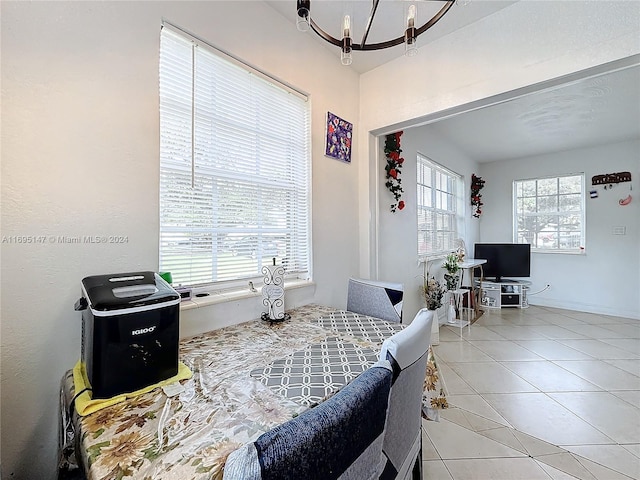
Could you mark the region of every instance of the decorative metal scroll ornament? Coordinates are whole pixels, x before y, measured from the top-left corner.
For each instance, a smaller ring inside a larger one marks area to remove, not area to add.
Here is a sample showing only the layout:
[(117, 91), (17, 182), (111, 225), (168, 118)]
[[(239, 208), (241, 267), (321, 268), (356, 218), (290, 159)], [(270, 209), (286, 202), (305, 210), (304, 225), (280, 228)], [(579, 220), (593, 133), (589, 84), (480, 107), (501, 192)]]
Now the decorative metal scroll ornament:
[(290, 316), (284, 312), (284, 277), (285, 269), (280, 265), (276, 265), (276, 260), (274, 257), (272, 265), (263, 266), (262, 271), (264, 278), (264, 285), (262, 289), (263, 305), (269, 310), (261, 315), (261, 319), (266, 321), (275, 322), (285, 321)]

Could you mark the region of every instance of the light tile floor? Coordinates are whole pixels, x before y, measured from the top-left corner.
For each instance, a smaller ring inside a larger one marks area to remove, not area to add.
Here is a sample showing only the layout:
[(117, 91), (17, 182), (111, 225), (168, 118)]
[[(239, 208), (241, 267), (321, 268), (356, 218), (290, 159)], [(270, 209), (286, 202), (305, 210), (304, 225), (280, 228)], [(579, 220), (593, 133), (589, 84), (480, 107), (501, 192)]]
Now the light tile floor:
[(447, 389), (450, 408), (442, 411), (440, 422), (423, 421), (423, 479), (444, 480), (562, 480), (568, 479), (601, 480), (640, 480), (640, 320), (532, 306), (527, 309), (488, 310), (469, 328), (440, 326), (440, 344), (433, 348)]

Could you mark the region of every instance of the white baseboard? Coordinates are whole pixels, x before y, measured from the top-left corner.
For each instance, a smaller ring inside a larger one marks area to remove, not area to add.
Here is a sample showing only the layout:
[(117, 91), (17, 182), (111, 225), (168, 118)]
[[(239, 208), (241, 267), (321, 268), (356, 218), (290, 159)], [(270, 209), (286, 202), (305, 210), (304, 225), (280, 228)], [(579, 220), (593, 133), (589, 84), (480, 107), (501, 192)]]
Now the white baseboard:
[(535, 298), (531, 295), (528, 299), (528, 305), (564, 309), (589, 313), (606, 315), (620, 317), (636, 319), (640, 320), (640, 313), (638, 310), (626, 309), (624, 305), (608, 306), (597, 305), (581, 303), (582, 302), (562, 302), (541, 298)]

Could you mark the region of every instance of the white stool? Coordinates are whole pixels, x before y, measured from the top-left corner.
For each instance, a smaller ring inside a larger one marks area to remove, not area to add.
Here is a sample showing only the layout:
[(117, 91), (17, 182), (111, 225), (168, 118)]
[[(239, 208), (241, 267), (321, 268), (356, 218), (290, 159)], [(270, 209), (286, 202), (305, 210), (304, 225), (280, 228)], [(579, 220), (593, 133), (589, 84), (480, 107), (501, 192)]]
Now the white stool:
[[(470, 330), (472, 316), (471, 289), (458, 288), (449, 292), (453, 297), (453, 301), (455, 308), (458, 313), (459, 318), (457, 318), (455, 323), (446, 323), (451, 326), (458, 326), (460, 329), (460, 333), (462, 337), (462, 331), (464, 327), (468, 326)], [(464, 302), (466, 296), (467, 307), (464, 307)], [(465, 318), (465, 310), (466, 312), (466, 321)]]

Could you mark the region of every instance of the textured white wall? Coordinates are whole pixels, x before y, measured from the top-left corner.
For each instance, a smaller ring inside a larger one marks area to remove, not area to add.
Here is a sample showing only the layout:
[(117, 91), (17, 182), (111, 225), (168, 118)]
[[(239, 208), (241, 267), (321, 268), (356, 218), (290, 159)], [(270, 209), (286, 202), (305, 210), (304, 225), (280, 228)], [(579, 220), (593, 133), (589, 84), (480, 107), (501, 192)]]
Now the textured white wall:
[[(532, 253), (531, 270), (532, 291), (541, 290), (548, 282), (552, 288), (529, 298), (530, 303), (635, 318), (640, 318), (640, 257), (637, 247), (640, 243), (640, 203), (636, 197), (628, 206), (619, 206), (618, 200), (630, 194), (630, 183), (621, 183), (610, 190), (591, 186), (591, 178), (596, 175), (630, 170), (633, 179), (640, 179), (640, 141), (629, 141), (591, 148), (485, 164), (481, 165), (480, 171), (486, 183), (483, 193), (484, 208), (480, 223), (480, 238), (482, 242), (512, 242), (512, 184), (513, 180), (584, 172), (586, 193), (586, 255), (577, 255)], [(613, 226), (625, 226), (626, 236), (612, 235)], [(599, 192), (598, 198), (590, 199), (588, 192), (594, 188)]]
[[(157, 76), (159, 24), (163, 16), (313, 95), (313, 230), (315, 302), (344, 306), (347, 276), (369, 273), (371, 226), (376, 224), (371, 168), (378, 168), (377, 148), (369, 132), (509, 90), (640, 52), (637, 2), (520, 2), (425, 48), (413, 59), (400, 58), (359, 78), (339, 64), (333, 55), (260, 2), (179, 2), (1, 2), (2, 40), (2, 235), (128, 235), (127, 245), (83, 245), (51, 243), (40, 245), (2, 245), (2, 473), (18, 479), (54, 479), (56, 440), (57, 392), (60, 377), (79, 357), (81, 319), (72, 309), (83, 276), (116, 271), (157, 268), (158, 124)], [(322, 157), (325, 112), (329, 110), (355, 123), (354, 164), (350, 166)], [(251, 301), (240, 301), (184, 315), (190, 332), (221, 323), (224, 316), (238, 313), (238, 318), (251, 314)], [(551, 10), (543, 14), (535, 9), (543, 5)]]
[(368, 130), (383, 129), (390, 125), (405, 123), (432, 113), (495, 95), (639, 53), (640, 49), (640, 1), (584, 1), (548, 0), (544, 1), (520, 1), (461, 29), (421, 47), (417, 56), (409, 58), (402, 56), (376, 69), (361, 75), (361, 98), (368, 100), (361, 103), (361, 117)]
[(376, 275), (375, 253), (382, 254), (385, 245), (380, 243), (377, 247), (374, 240), (381, 213), (364, 209), (375, 195), (380, 183), (372, 172), (380, 165), (378, 146), (371, 139), (370, 131), (378, 134), (394, 131), (437, 117), (437, 113), (496, 95), (640, 53), (640, 1), (619, 1), (607, 2), (550, 0), (546, 1), (520, 1), (460, 30), (421, 47), (417, 56), (407, 58), (403, 56), (362, 75), (360, 81), (360, 115), (359, 144), (364, 148), (359, 152), (364, 160), (360, 163), (361, 275)]
[[(380, 246), (379, 269), (379, 277), (384, 280), (403, 283), (405, 287), (403, 310), (405, 322), (411, 321), (419, 309), (425, 306), (420, 291), (422, 285), (423, 265), (417, 263), (416, 159), (418, 152), (436, 162), (463, 176), (464, 185), (464, 230), (461, 234), (472, 255), (473, 245), (477, 240), (479, 233), (479, 222), (471, 216), (470, 205), (466, 194), (469, 187), (471, 173), (478, 173), (477, 163), (471, 160), (453, 146), (448, 144), (438, 137), (428, 125), (405, 130), (401, 140), (402, 155), (405, 159), (401, 176), (406, 206), (403, 210), (392, 213), (389, 208), (394, 196), (384, 187), (385, 179), (383, 174), (379, 178), (379, 242)], [(431, 261), (430, 273), (441, 279), (444, 272), (440, 267), (443, 261)], [(379, 171), (383, 173), (386, 161), (382, 152), (380, 158)]]
[[(44, 235), (44, 244), (2, 244), (2, 464), (4, 476), (19, 479), (51, 479), (55, 477), (58, 388), (61, 376), (80, 356), (80, 315), (72, 310), (83, 276), (143, 269), (158, 269), (158, 74), (159, 28), (164, 17), (311, 94), (313, 139), (313, 237), (316, 289), (293, 293), (292, 298), (341, 306), (345, 305), (347, 277), (358, 273), (357, 167), (323, 157), (324, 126), (327, 109), (358, 124), (358, 77), (327, 51), (262, 2), (179, 2), (2, 2), (2, 236)], [(182, 333), (195, 333), (227, 322), (230, 317), (245, 321), (260, 315), (253, 300), (240, 300), (185, 312)], [(124, 235), (129, 239), (125, 244), (62, 244), (57, 236)]]

